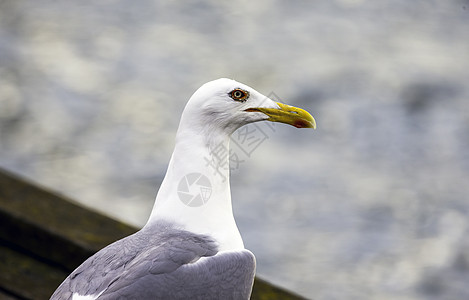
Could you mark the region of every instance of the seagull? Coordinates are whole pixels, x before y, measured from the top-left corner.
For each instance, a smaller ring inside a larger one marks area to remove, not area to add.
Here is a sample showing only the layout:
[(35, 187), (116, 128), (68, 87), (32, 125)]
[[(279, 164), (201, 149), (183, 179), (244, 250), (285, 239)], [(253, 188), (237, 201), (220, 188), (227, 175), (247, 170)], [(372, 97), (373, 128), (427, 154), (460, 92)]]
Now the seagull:
[(254, 254), (245, 248), (233, 215), (229, 180), (229, 167), (222, 167), (229, 165), (229, 155), (219, 155), (218, 148), (229, 150), (230, 135), (243, 125), (260, 121), (282, 122), (300, 128), (317, 128), (314, 118), (305, 110), (274, 101), (246, 85), (230, 79), (222, 78), (204, 84), (191, 96), (184, 109), (176, 136), (175, 147), (164, 179), (161, 185), (148, 221), (141, 230), (107, 246), (86, 260), (66, 278), (50, 299), (94, 300), (121, 299), (249, 299), (252, 291), (256, 265)]

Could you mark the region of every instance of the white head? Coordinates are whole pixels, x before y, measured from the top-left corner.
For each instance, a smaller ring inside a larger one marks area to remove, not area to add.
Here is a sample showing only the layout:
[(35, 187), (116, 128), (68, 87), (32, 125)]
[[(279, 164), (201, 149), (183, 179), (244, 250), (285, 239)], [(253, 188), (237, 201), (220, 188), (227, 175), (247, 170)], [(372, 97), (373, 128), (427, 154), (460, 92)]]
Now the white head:
[(188, 127), (196, 130), (200, 132), (222, 131), (226, 134), (230, 135), (238, 128), (249, 123), (266, 120), (286, 123), (298, 127), (316, 128), (315, 122), (313, 117), (307, 112), (301, 109), (276, 102), (260, 93), (248, 86), (231, 79), (222, 78), (207, 83), (201, 86), (192, 96), (189, 100), (184, 110), (181, 120), (180, 126)]

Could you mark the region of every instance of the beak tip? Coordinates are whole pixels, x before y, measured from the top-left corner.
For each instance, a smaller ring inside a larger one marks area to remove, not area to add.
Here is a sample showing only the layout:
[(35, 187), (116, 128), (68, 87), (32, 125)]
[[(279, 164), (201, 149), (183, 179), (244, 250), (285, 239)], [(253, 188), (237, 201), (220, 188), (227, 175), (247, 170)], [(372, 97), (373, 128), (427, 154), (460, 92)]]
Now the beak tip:
[(310, 121), (311, 120), (300, 119), (298, 119), (294, 121), (292, 125), (297, 128), (309, 128), (316, 129), (316, 124), (314, 120)]

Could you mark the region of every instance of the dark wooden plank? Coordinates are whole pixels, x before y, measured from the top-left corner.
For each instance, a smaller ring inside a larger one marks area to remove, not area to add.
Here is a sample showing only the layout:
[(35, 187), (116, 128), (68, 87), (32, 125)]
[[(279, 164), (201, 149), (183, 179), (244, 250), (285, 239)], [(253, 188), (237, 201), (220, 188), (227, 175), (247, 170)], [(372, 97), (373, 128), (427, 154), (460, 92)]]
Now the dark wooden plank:
[(0, 238), (8, 241), (38, 256), (62, 266), (67, 269), (72, 270), (85, 259), (100, 249), (116, 240), (135, 232), (137, 229), (77, 205), (67, 199), (6, 172), (2, 171), (0, 175)]
[(62, 270), (60, 270), (26, 255), (11, 249), (7, 246), (0, 244), (0, 284), (4, 292), (5, 298), (2, 296), (1, 300), (9, 297), (12, 299), (48, 299), (56, 288), (68, 274)]
[(251, 297), (252, 300), (284, 300), (288, 299), (293, 300), (306, 300), (306, 299), (289, 291), (276, 286), (256, 276), (254, 283), (253, 289)]
[(25, 298), (20, 298), (16, 296), (14, 296), (8, 293), (7, 292), (0, 289), (0, 299), (3, 300), (22, 300)]

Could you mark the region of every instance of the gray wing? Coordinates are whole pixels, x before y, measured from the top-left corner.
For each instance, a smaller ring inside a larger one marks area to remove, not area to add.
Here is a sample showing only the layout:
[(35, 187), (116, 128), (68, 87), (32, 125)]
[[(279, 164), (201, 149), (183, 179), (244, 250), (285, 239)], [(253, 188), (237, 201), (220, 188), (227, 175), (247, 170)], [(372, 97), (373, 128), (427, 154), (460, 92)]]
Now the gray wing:
[(53, 294), (51, 299), (71, 299), (74, 293), (81, 295), (101, 295), (96, 299), (187, 299), (188, 297), (196, 299), (248, 299), (251, 292), (255, 268), (255, 259), (252, 253), (247, 250), (217, 253), (216, 243), (208, 236), (199, 235), (178, 229), (166, 224), (159, 224), (154, 228), (146, 229), (110, 245), (88, 259), (69, 276)]
[(119, 279), (112, 283), (106, 291), (98, 299), (106, 300), (117, 299), (248, 299), (251, 293), (254, 276), (255, 264), (254, 256), (250, 251), (242, 250), (243, 251), (221, 253), (214, 256), (200, 259), (196, 262), (182, 265), (175, 271), (161, 274), (159, 269), (154, 270), (145, 265), (141, 265), (131, 273), (122, 274)]

